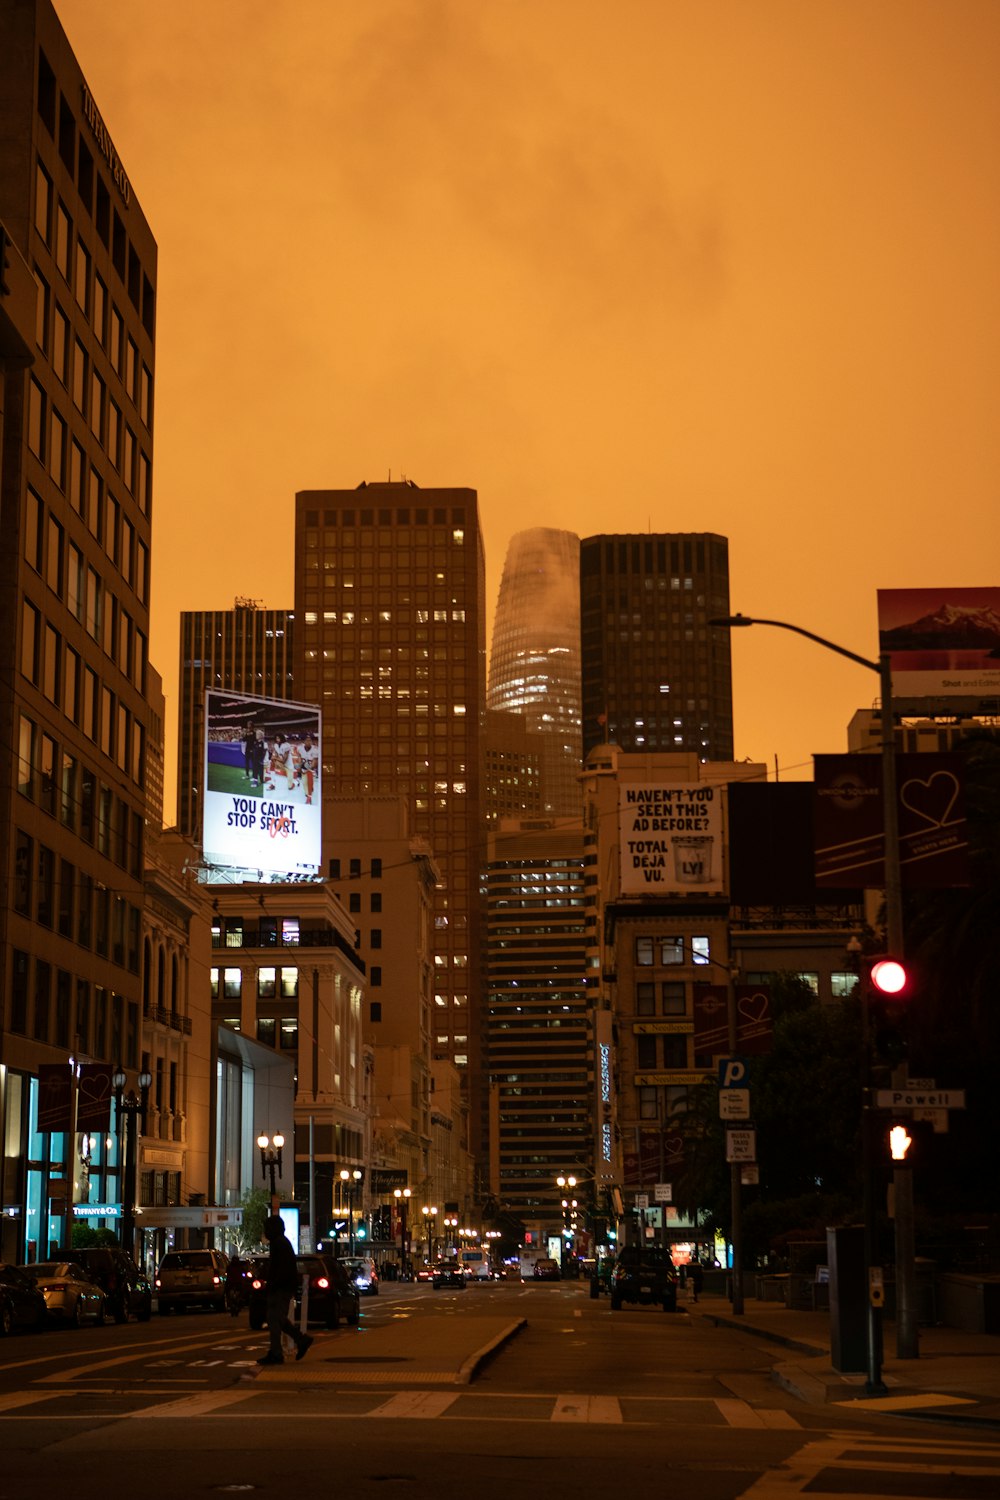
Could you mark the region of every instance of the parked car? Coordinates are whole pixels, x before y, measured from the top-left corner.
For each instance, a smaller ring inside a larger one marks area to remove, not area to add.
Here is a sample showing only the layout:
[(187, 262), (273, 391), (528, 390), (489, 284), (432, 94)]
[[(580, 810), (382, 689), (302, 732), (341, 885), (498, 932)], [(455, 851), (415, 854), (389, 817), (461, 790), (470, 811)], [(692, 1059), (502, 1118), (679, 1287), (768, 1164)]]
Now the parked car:
[(610, 1301), (612, 1310), (619, 1310), (623, 1303), (659, 1303), (667, 1313), (675, 1311), (677, 1304), (677, 1274), (669, 1250), (661, 1247), (641, 1246), (629, 1246), (621, 1249), (615, 1262), (610, 1285)]
[(537, 1280), (561, 1280), (561, 1272), (559, 1264), (553, 1257), (540, 1257), (535, 1263), (533, 1270), (533, 1277)]
[(45, 1299), (36, 1282), (21, 1268), (4, 1262), (0, 1267), (0, 1334), (8, 1335), (18, 1328), (40, 1329), (45, 1323), (47, 1315)]
[(149, 1321), (152, 1310), (152, 1287), (149, 1279), (128, 1252), (114, 1245), (74, 1249), (73, 1260), (104, 1291), (108, 1310), (117, 1324), (126, 1323), (131, 1313), (141, 1322)]
[(379, 1289), (379, 1279), (375, 1261), (371, 1257), (359, 1256), (339, 1257), (341, 1263), (347, 1270), (361, 1294), (378, 1295)]
[(107, 1312), (106, 1296), (100, 1286), (76, 1263), (50, 1261), (24, 1265), (18, 1268), (32, 1278), (42, 1292), (49, 1317), (78, 1327), (89, 1318), (99, 1324), (105, 1323)]
[(432, 1285), (435, 1290), (445, 1287), (455, 1287), (464, 1288), (466, 1284), (466, 1277), (462, 1266), (456, 1260), (444, 1260), (439, 1262), (434, 1266), (432, 1276)]
[[(343, 1262), (334, 1257), (317, 1254), (296, 1256), (299, 1279), (295, 1299), (295, 1317), (300, 1317), (304, 1283), (308, 1280), (309, 1289), (307, 1319), (308, 1323), (321, 1323), (332, 1329), (337, 1328), (342, 1320), (349, 1325), (357, 1325), (360, 1317), (359, 1291)], [(251, 1329), (260, 1330), (266, 1323), (267, 1272), (268, 1258), (263, 1257), (254, 1263), (248, 1302), (248, 1316)]]
[(212, 1249), (173, 1250), (162, 1257), (155, 1279), (155, 1287), (160, 1315), (184, 1308), (203, 1307), (222, 1311), (226, 1306), (226, 1275), (228, 1260), (222, 1252)]

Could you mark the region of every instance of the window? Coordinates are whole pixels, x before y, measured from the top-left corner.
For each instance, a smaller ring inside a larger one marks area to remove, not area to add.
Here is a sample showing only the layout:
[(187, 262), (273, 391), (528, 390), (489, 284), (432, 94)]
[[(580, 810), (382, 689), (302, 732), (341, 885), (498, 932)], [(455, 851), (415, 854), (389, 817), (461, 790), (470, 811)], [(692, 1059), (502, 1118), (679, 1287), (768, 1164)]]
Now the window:
[(280, 973), (280, 997), (286, 999), (298, 997), (298, 990), (299, 972), (297, 968), (281, 968)]
[(657, 1067), (657, 1042), (658, 1038), (654, 1035), (638, 1035), (636, 1039), (636, 1067), (641, 1070), (651, 1070)]
[(36, 170), (35, 213), (34, 219), (35, 229), (43, 241), (48, 244), (50, 239), (52, 191), (51, 181), (45, 169), (38, 162)]
[(43, 389), (33, 377), (29, 387), (28, 422), (28, 442), (31, 451), (40, 462), (45, 463), (45, 441), (46, 399)]
[(298, 1026), (297, 1017), (282, 1017), (280, 1024), (280, 1049), (285, 1050), (296, 1050), (298, 1041)]
[(662, 1015), (682, 1016), (686, 1014), (686, 992), (685, 985), (681, 982), (664, 982), (662, 986), (661, 997)]
[(281, 940), (283, 946), (297, 946), (300, 940), (299, 921), (298, 917), (282, 918), (281, 927)]
[(653, 966), (653, 939), (649, 937), (638, 937), (635, 944), (635, 961), (637, 966)]
[(636, 1014), (642, 1016), (651, 1016), (655, 1014), (655, 985), (650, 982), (637, 982), (636, 987)]
[(71, 262), (72, 222), (64, 205), (59, 200), (56, 211), (56, 232), (55, 257), (57, 265), (65, 280), (69, 283), (71, 274)]
[(263, 967), (258, 969), (257, 991), (259, 999), (273, 999), (276, 995), (276, 969), (272, 967)]
[(815, 996), (819, 996), (819, 972), (807, 971), (796, 973), (795, 977)]
[(665, 966), (670, 965), (679, 965), (685, 963), (684, 942), (683, 937), (674, 936), (660, 938), (660, 963)]
[(694, 965), (706, 965), (710, 963), (710, 939), (706, 936), (691, 936), (691, 960)]
[(223, 994), (225, 999), (240, 999), (242, 986), (242, 970), (231, 966), (223, 971)]
[(831, 984), (831, 993), (834, 998), (846, 998), (852, 995), (858, 982), (858, 975), (852, 971), (832, 972), (830, 976)]
[(16, 912), (27, 917), (31, 917), (31, 903), (34, 851), (34, 840), (21, 829), (17, 829), (15, 839), (15, 855), (13, 901), (13, 907)]
[(24, 600), (22, 610), (21, 670), (24, 676), (33, 682), (37, 682), (38, 675), (40, 642), (39, 637), (40, 624), (39, 613), (29, 601)]

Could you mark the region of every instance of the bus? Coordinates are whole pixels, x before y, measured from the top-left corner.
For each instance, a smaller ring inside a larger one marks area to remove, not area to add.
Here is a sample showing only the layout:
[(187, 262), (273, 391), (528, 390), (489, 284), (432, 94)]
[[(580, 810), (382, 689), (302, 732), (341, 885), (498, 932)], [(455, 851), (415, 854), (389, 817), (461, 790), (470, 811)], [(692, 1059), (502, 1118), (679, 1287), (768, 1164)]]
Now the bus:
[(459, 1259), (468, 1280), (490, 1280), (492, 1276), (488, 1254), (479, 1247), (468, 1249), (462, 1248), (459, 1254)]

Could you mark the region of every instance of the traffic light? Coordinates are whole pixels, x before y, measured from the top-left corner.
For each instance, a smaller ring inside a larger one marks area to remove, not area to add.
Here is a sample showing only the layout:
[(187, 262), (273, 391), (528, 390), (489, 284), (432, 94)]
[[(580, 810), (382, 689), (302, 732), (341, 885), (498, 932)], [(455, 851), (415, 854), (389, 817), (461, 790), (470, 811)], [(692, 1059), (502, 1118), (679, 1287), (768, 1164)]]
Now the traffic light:
[(899, 960), (889, 956), (881, 955), (871, 960), (869, 972), (870, 982), (875, 993), (883, 997), (899, 999), (905, 997), (910, 983), (909, 974), (905, 965)]
[(890, 1155), (895, 1164), (908, 1164), (909, 1158), (908, 1154), (913, 1143), (913, 1139), (905, 1124), (897, 1123), (888, 1130), (888, 1139)]

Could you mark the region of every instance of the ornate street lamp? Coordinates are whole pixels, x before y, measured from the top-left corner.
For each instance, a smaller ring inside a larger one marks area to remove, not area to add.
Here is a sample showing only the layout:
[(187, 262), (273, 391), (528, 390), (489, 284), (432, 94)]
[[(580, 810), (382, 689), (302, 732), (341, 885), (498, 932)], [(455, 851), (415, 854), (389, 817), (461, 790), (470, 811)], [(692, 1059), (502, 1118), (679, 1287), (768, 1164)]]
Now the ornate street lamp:
[(411, 1190), (407, 1188), (395, 1188), (393, 1195), (397, 1202), (400, 1226), (400, 1277), (405, 1274), (408, 1258), (408, 1214), (409, 1200), (412, 1195)]
[(425, 1225), (425, 1236), (427, 1244), (427, 1261), (433, 1261), (433, 1243), (438, 1210), (436, 1206), (423, 1206), (421, 1211), (424, 1217)]
[(115, 1093), (117, 1126), (122, 1167), (122, 1219), (121, 1244), (130, 1254), (134, 1253), (134, 1226), (135, 1220), (138, 1144), (146, 1125), (148, 1094), (152, 1079), (148, 1070), (138, 1074), (139, 1095), (132, 1090), (126, 1092), (127, 1074), (120, 1067), (113, 1073), (112, 1082)]
[(270, 1190), (272, 1198), (272, 1211), (277, 1197), (276, 1176), (280, 1179), (282, 1172), (284, 1138), (282, 1134), (277, 1133), (271, 1138), (262, 1133), (256, 1140), (261, 1154), (262, 1177), (269, 1177)]
[(354, 1209), (355, 1193), (361, 1181), (363, 1174), (362, 1170), (357, 1168), (350, 1170), (345, 1168), (340, 1171), (339, 1176), (342, 1183), (347, 1188), (350, 1225), (349, 1232), (349, 1253), (353, 1257), (355, 1249), (355, 1230)]

